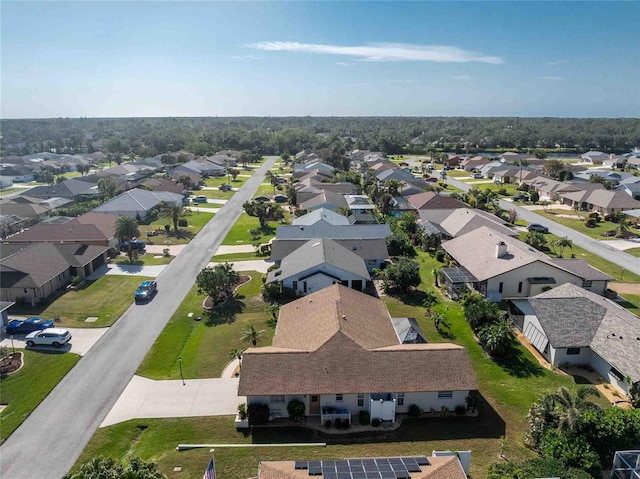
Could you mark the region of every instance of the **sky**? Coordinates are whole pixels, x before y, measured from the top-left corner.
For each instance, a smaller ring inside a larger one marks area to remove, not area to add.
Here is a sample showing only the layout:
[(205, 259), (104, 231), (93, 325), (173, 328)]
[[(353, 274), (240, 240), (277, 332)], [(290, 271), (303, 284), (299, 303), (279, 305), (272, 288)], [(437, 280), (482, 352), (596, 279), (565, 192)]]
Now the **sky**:
[(7, 118), (175, 116), (470, 116), (640, 117), (640, 2), (523, 2), (519, 1), (365, 2), (252, 2), (2, 1), (0, 5), (0, 117)]

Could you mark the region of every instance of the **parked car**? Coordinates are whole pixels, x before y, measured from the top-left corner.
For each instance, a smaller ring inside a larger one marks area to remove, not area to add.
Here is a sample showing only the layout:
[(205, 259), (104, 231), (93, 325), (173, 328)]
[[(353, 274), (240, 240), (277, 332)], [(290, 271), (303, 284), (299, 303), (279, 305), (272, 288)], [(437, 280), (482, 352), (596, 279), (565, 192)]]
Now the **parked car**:
[(254, 201), (261, 202), (269, 202), (269, 198), (265, 196), (261, 195), (254, 198)]
[[(140, 251), (144, 251), (146, 247), (146, 243), (142, 240), (134, 239), (132, 239), (130, 243), (131, 243), (131, 249), (134, 250)], [(124, 252), (128, 251), (129, 247), (128, 248), (129, 243), (127, 242), (122, 242), (120, 245), (120, 251)]]
[(475, 179), (479, 179), (483, 178), (483, 175), (481, 173), (477, 172), (471, 174), (471, 178)]
[(229, 184), (222, 184), (217, 188), (221, 191), (230, 191), (232, 190), (232, 186)]
[(8, 335), (23, 334), (27, 334), (36, 331), (48, 328), (52, 328), (54, 324), (53, 320), (48, 320), (37, 317), (33, 317), (25, 320), (11, 320), (5, 329), (5, 331)]
[(426, 169), (429, 171), (433, 171), (435, 169), (435, 165), (432, 163), (430, 163), (426, 165)]
[(286, 203), (288, 200), (287, 196), (285, 195), (278, 194), (273, 197), (274, 202), (279, 203)]
[(424, 181), (428, 183), (436, 182), (439, 180), (435, 177), (426, 176), (424, 179)]
[(442, 168), (447, 171), (452, 170), (455, 168), (452, 166), (446, 165)]
[(200, 195), (199, 196), (195, 196), (192, 200), (193, 203), (207, 203), (208, 198), (206, 197), (208, 196)]
[(135, 291), (134, 298), (136, 302), (143, 301), (149, 301), (157, 290), (157, 285), (156, 281), (148, 280), (142, 282)]
[(544, 233), (548, 233), (549, 229), (545, 226), (536, 223), (532, 223), (528, 225), (528, 230), (530, 231)]
[(518, 201), (523, 202), (529, 201), (529, 196), (527, 195), (521, 194), (517, 194), (513, 196), (510, 198), (514, 201)]
[(286, 184), (288, 182), (287, 178), (283, 177), (278, 177), (278, 183), (282, 184)]
[(25, 337), (26, 345), (30, 347), (46, 345), (47, 346), (52, 346), (57, 348), (71, 340), (72, 336), (68, 330), (57, 328), (48, 328), (43, 330), (30, 333)]

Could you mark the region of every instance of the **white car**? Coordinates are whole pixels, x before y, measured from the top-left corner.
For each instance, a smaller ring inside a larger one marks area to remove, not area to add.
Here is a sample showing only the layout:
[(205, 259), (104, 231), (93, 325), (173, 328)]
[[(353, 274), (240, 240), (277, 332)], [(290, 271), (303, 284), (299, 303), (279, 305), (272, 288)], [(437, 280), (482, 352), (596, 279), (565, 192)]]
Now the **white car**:
[(48, 328), (43, 330), (30, 333), (25, 337), (26, 344), (30, 347), (42, 345), (51, 346), (57, 348), (70, 341), (72, 337), (69, 331), (61, 328)]

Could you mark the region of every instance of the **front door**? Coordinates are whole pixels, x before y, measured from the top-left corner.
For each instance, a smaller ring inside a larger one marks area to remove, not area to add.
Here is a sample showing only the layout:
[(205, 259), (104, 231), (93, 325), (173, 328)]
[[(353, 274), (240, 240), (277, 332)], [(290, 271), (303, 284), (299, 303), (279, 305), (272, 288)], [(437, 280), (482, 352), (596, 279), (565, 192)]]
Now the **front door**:
[(309, 415), (320, 415), (320, 405), (319, 396), (317, 395), (311, 395), (310, 398)]

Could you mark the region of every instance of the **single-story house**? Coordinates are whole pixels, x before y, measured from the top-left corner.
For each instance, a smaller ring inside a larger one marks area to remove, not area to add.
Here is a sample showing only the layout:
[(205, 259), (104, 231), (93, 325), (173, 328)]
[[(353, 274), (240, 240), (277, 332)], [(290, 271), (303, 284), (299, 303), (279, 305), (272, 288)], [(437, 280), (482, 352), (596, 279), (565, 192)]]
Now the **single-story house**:
[(463, 160), (463, 158), (462, 158), (456, 154), (448, 154), (448, 158), (443, 161), (444, 166), (452, 167), (453, 168), (457, 168)]
[(350, 420), (361, 411), (368, 411), (371, 418), (394, 421), (397, 413), (407, 413), (412, 403), (425, 410), (464, 407), (469, 393), (478, 387), (467, 351), (462, 347), (448, 343), (425, 344), (402, 344), (386, 307), (381, 300), (341, 285), (336, 284), (281, 307), (272, 346), (248, 349), (243, 353), (238, 395), (247, 397), (248, 404), (268, 404), (271, 418), (288, 417), (287, 403), (294, 398), (304, 402), (306, 416), (319, 417), (323, 423), (337, 418)]
[(182, 195), (184, 196), (186, 192), (185, 186), (175, 180), (169, 180), (161, 178), (149, 178), (141, 183), (140, 186), (146, 189), (153, 191), (164, 191)]
[(609, 154), (598, 151), (590, 151), (580, 155), (580, 161), (584, 163), (595, 164), (593, 165), (601, 164), (609, 158)]
[(140, 219), (145, 219), (149, 214), (153, 208), (163, 202), (170, 205), (179, 205), (183, 203), (184, 195), (163, 191), (149, 191), (144, 189), (136, 188), (120, 194), (92, 211), (99, 213), (106, 213), (119, 216), (129, 216)]
[(372, 213), (376, 207), (370, 201), (369, 197), (366, 195), (344, 195), (348, 207), (351, 213), (356, 214), (365, 213)]
[[(292, 461), (263, 461), (259, 463), (257, 479), (309, 479), (309, 477), (321, 477), (325, 479), (347, 477), (351, 478), (388, 477), (404, 477), (414, 479), (466, 479), (467, 475), (457, 453), (446, 456), (417, 456), (389, 458), (385, 457), (349, 458), (342, 460)], [(396, 475), (393, 471), (397, 471), (401, 475)], [(402, 469), (401, 465), (409, 465)]]
[(191, 160), (170, 170), (169, 173), (173, 177), (177, 172), (178, 174), (185, 173), (194, 173), (203, 176), (225, 176), (225, 168), (215, 163), (210, 162), (205, 159), (200, 160)]
[(14, 181), (15, 182), (20, 183), (34, 181), (34, 173), (32, 169), (26, 166), (22, 165), (6, 164), (2, 164), (0, 167), (0, 175), (3, 179), (3, 183), (11, 182), (12, 185)]
[(561, 182), (541, 175), (537, 175), (530, 178), (526, 178), (523, 182), (538, 193), (541, 200), (547, 200), (556, 201), (560, 199), (560, 195), (564, 193), (579, 191), (580, 189), (577, 185), (573, 185), (565, 182)]
[(337, 211), (348, 206), (344, 195), (327, 190), (323, 190), (311, 198), (299, 204), (298, 202), (300, 210), (308, 212), (321, 208)]
[(614, 154), (610, 154), (608, 159), (603, 160), (603, 166), (610, 168), (619, 168), (621, 169), (625, 167), (628, 160), (626, 156), (623, 155), (619, 156)]
[(100, 246), (113, 247), (119, 243), (116, 233), (115, 224), (118, 216), (103, 213), (89, 212), (76, 218), (60, 217), (53, 217), (56, 221), (52, 223), (42, 222), (5, 239), (4, 243), (77, 243)]
[(640, 381), (640, 318), (614, 302), (573, 284), (566, 283), (528, 299), (511, 301), (509, 310), (511, 318), (524, 335), (551, 365), (572, 364), (570, 365), (588, 365), (619, 390), (626, 394), (632, 384)]
[(444, 268), (441, 273), (441, 279), (450, 295), (455, 297), (465, 288), (477, 291), (492, 301), (498, 302), (503, 299), (531, 297), (551, 287), (565, 283), (572, 283), (604, 296), (609, 281), (613, 278), (590, 266), (583, 259), (553, 259), (523, 242), (485, 226), (482, 226), (470, 232), (442, 243), (443, 249), (456, 261), (460, 268)]
[(34, 244), (4, 244), (0, 254), (0, 269), (1, 301), (27, 302), (33, 305), (66, 287), (74, 276), (84, 279), (96, 269), (106, 263), (108, 247), (73, 243), (38, 243)]
[(622, 180), (616, 190), (621, 191), (627, 194), (633, 198), (633, 199), (640, 200), (640, 177), (631, 177), (624, 180)]
[(531, 177), (531, 173), (534, 173), (530, 168), (526, 167), (510, 167), (506, 168), (502, 167), (504, 168), (493, 170), (490, 173), (496, 183), (506, 184), (513, 183), (521, 184), (527, 177)]
[(481, 156), (473, 156), (475, 157), (468, 158), (460, 162), (460, 169), (467, 171), (471, 171), (475, 169), (478, 169), (483, 166), (491, 162), (491, 160), (485, 157)]
[(303, 172), (307, 173), (316, 170), (318, 170), (326, 174), (333, 174), (335, 167), (317, 160), (312, 161), (303, 163), (296, 163), (293, 165), (294, 173), (299, 172)]
[(68, 199), (78, 200), (84, 198), (97, 197), (100, 193), (98, 186), (90, 181), (85, 177), (71, 178), (53, 185), (43, 185), (35, 187), (25, 191), (23, 195), (45, 199), (57, 197)]
[(432, 192), (425, 192), (419, 194), (408, 196), (407, 201), (416, 208), (418, 214), (423, 221), (432, 221), (438, 223), (448, 217), (452, 210), (459, 208), (466, 208), (468, 205), (458, 200)]
[(518, 232), (509, 227), (508, 223), (494, 215), (483, 210), (468, 208), (459, 208), (454, 210), (450, 210), (450, 214), (438, 224), (445, 231), (448, 238), (452, 238), (461, 236), (482, 226), (485, 226), (508, 236), (514, 237), (518, 236)]
[(504, 163), (509, 164), (515, 164), (520, 161), (524, 160), (526, 161), (530, 159), (532, 155), (527, 153), (506, 152), (499, 155), (498, 159)]
[(319, 208), (311, 212), (293, 219), (292, 225), (297, 226), (310, 226), (318, 223), (322, 223), (330, 225), (349, 225), (349, 222), (348, 218), (331, 210), (324, 208)]
[(561, 195), (564, 203), (573, 206), (577, 206), (586, 211), (595, 212), (606, 215), (623, 211), (636, 209), (640, 208), (640, 202), (628, 194), (623, 191), (617, 190), (609, 190), (602, 188), (589, 191), (585, 194), (582, 191), (573, 193), (566, 193)]
[(278, 268), (270, 271), (267, 275), (266, 283), (281, 282), (283, 286), (292, 290), (301, 295), (306, 295), (335, 284), (341, 284), (360, 291), (365, 291), (371, 284), (371, 278), (364, 260), (358, 255), (331, 239), (315, 239), (307, 242), (282, 259)]
[(296, 204), (300, 205), (312, 199), (322, 192), (326, 191), (341, 195), (354, 194), (358, 191), (355, 185), (349, 182), (330, 183), (320, 182), (312, 180), (306, 180), (295, 184), (294, 187)]

